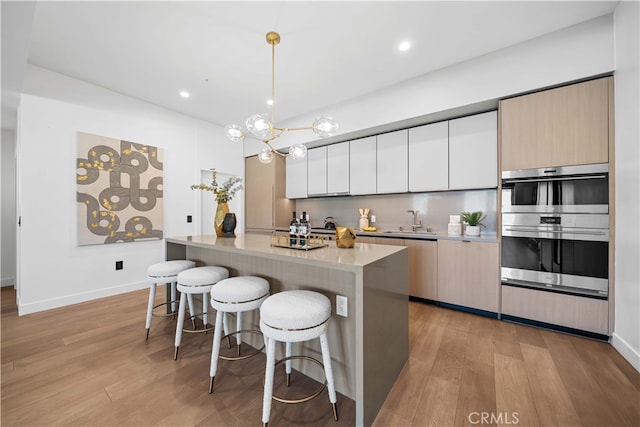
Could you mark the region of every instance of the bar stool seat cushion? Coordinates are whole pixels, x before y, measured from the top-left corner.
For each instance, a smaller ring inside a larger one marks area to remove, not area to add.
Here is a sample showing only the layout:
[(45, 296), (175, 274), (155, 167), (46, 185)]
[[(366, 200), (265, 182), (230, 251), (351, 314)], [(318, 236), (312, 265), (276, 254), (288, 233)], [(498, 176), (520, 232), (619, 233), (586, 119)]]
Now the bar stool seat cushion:
[(229, 303), (234, 304), (248, 302), (264, 297), (268, 296), (269, 292), (269, 285), (268, 281), (262, 278), (254, 276), (239, 276), (226, 279), (219, 282), (213, 287), (211, 291), (212, 305), (216, 303)]
[(215, 266), (204, 266), (202, 267), (197, 267), (186, 270), (179, 273), (177, 278), (178, 284), (178, 288), (186, 286), (188, 287), (209, 286), (214, 284), (224, 279), (228, 278), (229, 274), (228, 270), (226, 268)]
[(273, 294), (262, 303), (260, 311), (260, 322), (263, 333), (278, 340), (296, 342), (313, 338), (321, 335), (327, 327), (327, 322), (331, 314), (331, 304), (329, 299), (325, 296), (316, 292), (304, 290), (293, 290)]
[(147, 272), (147, 276), (154, 278), (170, 277), (175, 276), (184, 270), (189, 269), (195, 267), (195, 262), (187, 260), (173, 260), (169, 261), (166, 261), (154, 264), (148, 267)]

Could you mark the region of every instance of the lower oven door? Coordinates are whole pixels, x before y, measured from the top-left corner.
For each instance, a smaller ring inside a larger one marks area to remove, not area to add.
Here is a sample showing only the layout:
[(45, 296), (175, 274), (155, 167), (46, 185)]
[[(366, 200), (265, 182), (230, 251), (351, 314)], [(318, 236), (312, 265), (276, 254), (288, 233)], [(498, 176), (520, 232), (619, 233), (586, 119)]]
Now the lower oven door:
[(515, 236), (502, 236), (502, 259), (501, 278), (502, 284), (537, 288), (553, 291), (604, 298), (608, 297), (608, 242), (604, 241), (574, 240)]

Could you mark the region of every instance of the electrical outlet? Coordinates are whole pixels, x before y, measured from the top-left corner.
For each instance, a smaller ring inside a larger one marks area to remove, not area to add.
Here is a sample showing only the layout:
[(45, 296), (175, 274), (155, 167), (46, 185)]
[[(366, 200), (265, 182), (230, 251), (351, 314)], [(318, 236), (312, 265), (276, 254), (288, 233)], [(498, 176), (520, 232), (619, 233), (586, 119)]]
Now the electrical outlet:
[(375, 215), (371, 215), (370, 217), (370, 221), (371, 223), (375, 223), (376, 221), (376, 217)]
[(115, 270), (122, 270), (123, 268), (123, 261), (116, 261), (115, 264)]
[(347, 317), (348, 317), (348, 299), (346, 296), (336, 295), (336, 314), (340, 316)]
[(187, 215), (187, 223), (192, 223), (192, 215)]

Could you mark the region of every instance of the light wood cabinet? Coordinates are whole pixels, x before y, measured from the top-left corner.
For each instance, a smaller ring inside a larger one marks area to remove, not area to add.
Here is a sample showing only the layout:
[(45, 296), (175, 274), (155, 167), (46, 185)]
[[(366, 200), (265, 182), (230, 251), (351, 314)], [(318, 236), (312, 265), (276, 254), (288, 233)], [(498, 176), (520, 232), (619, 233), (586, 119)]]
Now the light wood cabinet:
[(302, 159), (293, 159), (289, 157), (286, 158), (286, 197), (290, 199), (307, 198), (307, 156)]
[(446, 190), (449, 188), (449, 121), (444, 121), (409, 129), (408, 157), (409, 191), (416, 192)]
[(351, 195), (376, 194), (376, 186), (377, 174), (376, 169), (377, 161), (376, 136), (372, 136), (356, 140), (350, 141), (349, 177), (350, 179), (350, 191)]
[(327, 146), (307, 150), (307, 193), (309, 196), (318, 195), (323, 195), (327, 193)]
[(256, 155), (245, 159), (245, 180), (244, 184), (245, 196), (245, 227), (247, 231), (265, 231), (272, 230), (277, 227), (288, 227), (291, 213), (295, 208), (295, 203), (285, 197), (285, 159), (277, 155), (272, 162), (268, 164), (260, 163)]
[(449, 189), (455, 190), (460, 189), (493, 188), (497, 187), (498, 179), (498, 136), (497, 111), (491, 111), (486, 113), (478, 114), (449, 121)]
[(330, 194), (346, 194), (350, 192), (349, 172), (350, 164), (350, 145), (348, 141), (340, 143), (327, 146), (327, 192)]
[(502, 314), (576, 329), (605, 335), (609, 335), (608, 320), (608, 301), (589, 298), (507, 286), (502, 286)]
[(377, 193), (402, 193), (408, 191), (408, 129), (377, 135)]
[(437, 301), (438, 259), (438, 242), (425, 240), (406, 240), (404, 244), (408, 247), (409, 255), (409, 295), (434, 301)]
[(484, 242), (474, 242), (463, 240), (438, 240), (437, 262), (438, 266), (437, 295), (438, 301), (497, 313), (499, 306), (499, 290), (500, 286), (499, 269), (499, 258), (498, 243)]
[(609, 162), (609, 112), (613, 107), (612, 99), (613, 77), (607, 77), (503, 100), (499, 103), (501, 142), (501, 170), (509, 170), (585, 164)]

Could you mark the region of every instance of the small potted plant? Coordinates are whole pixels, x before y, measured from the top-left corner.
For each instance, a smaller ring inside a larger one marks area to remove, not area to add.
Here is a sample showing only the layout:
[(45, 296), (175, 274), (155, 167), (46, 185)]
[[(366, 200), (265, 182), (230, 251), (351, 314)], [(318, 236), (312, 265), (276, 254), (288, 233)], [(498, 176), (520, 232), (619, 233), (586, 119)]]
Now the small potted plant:
[(465, 226), (465, 236), (479, 236), (481, 227), (483, 227), (482, 220), (486, 219), (486, 214), (484, 217), (482, 211), (477, 211), (473, 212), (461, 212), (461, 220), (468, 225)]

